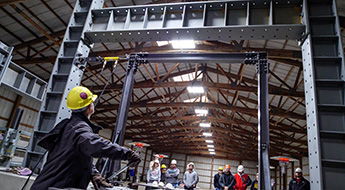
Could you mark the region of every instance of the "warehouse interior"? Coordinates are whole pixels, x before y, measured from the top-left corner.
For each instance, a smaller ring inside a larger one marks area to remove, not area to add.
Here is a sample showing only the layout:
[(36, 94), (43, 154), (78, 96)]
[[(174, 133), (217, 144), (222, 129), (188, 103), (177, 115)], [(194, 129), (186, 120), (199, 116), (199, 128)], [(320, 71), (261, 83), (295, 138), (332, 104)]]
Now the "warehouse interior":
[[(258, 158), (258, 108), (258, 74), (255, 66), (246, 64), (208, 63), (204, 62), (190, 63), (151, 63), (139, 65), (134, 80), (133, 91), (125, 127), (123, 146), (133, 149), (133, 141), (150, 145), (141, 149), (141, 162), (136, 170), (139, 181), (146, 181), (146, 174), (155, 154), (166, 155), (160, 163), (169, 166), (172, 160), (176, 160), (181, 173), (178, 178), (182, 179), (189, 162), (193, 162), (199, 177), (198, 188), (203, 189), (213, 189), (213, 176), (218, 172), (218, 168), (230, 165), (232, 174), (237, 173), (237, 166), (242, 165), (246, 168), (245, 172), (254, 180), (259, 167)], [(276, 190), (288, 190), (289, 182), (294, 176), (296, 168), (302, 168), (305, 179), (310, 180), (310, 161), (308, 147), (309, 133), (306, 108), (310, 101), (305, 98), (309, 90), (305, 87), (306, 80), (301, 40), (285, 39), (243, 39), (234, 35), (234, 39), (224, 40), (154, 40), (142, 38), (138, 41), (109, 42), (93, 43), (88, 57), (117, 57), (124, 58), (131, 53), (146, 52), (150, 54), (191, 53), (230, 53), (263, 52), (267, 53), (269, 66), (268, 85), (270, 178), (273, 182), (272, 188)], [(36, 128), (42, 115), (40, 111), (44, 106), (58, 109), (63, 96), (53, 96), (46, 93), (55, 70), (60, 50), (63, 46), (66, 30), (70, 30), (70, 19), (78, 2), (74, 0), (16, 0), (12, 1), (0, 0), (0, 39), (2, 47), (13, 47), (10, 70), (2, 76), (0, 88), (0, 125), (3, 143), (7, 129), (17, 126), (18, 135), (17, 144), (13, 150), (10, 162), (6, 162), (5, 167), (12, 165), (26, 167), (30, 145), (33, 140)], [(101, 96), (91, 120), (104, 128), (98, 134), (105, 139), (112, 140), (116, 125), (127, 71), (128, 60), (106, 62), (89, 61), (79, 76), (81, 85), (90, 89), (93, 93)], [(344, 138), (345, 127), (336, 136), (339, 157), (322, 162), (325, 168), (337, 167), (335, 174), (329, 170), (322, 172), (325, 189), (334, 189), (325, 181), (337, 174), (345, 176)], [(169, 3), (196, 3), (189, 0), (129, 0), (123, 1), (105, 0), (101, 8), (153, 6)], [(335, 3), (338, 11), (336, 30), (341, 42), (345, 41), (345, 2), (341, 0), (330, 1), (326, 0), (319, 4)], [(7, 176), (6, 172), (1, 172), (0, 186), (16, 189), (8, 183), (25, 182), (26, 177)], [(343, 122), (344, 109), (339, 107), (331, 113), (342, 118), (336, 121), (331, 115), (322, 118), (322, 124), (330, 125)], [(334, 86), (341, 90), (334, 92), (344, 99), (343, 74)], [(324, 98), (334, 99), (333, 93), (323, 93), (322, 89), (317, 95)], [(26, 81), (17, 84), (21, 69), (25, 70)], [(293, 12), (302, 14), (302, 7), (295, 6)], [(278, 158), (289, 158), (288, 164), (284, 165)], [(319, 26), (318, 30), (328, 30), (327, 23)], [(44, 100), (46, 96), (53, 97), (49, 103)], [(339, 57), (343, 57), (344, 48), (339, 50)], [(122, 161), (120, 166), (125, 166), (128, 162)], [(328, 35), (330, 41), (334, 40), (334, 36)], [(34, 90), (28, 94), (28, 86)], [(31, 83), (31, 78), (35, 78), (35, 84)], [(267, 1), (274, 4), (279, 1)], [(344, 68), (342, 59), (341, 72)], [(6, 144), (1, 143), (2, 150)]]

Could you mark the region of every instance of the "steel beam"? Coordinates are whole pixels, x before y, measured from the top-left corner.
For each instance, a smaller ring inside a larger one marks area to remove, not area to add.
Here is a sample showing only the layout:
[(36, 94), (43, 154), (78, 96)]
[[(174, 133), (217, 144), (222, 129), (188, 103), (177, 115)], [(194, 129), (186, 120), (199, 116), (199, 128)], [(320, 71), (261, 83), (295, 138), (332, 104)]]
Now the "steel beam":
[(91, 30), (85, 33), (85, 37), (91, 42), (115, 42), (138, 41), (152, 41), (175, 40), (191, 39), (198, 40), (222, 40), (226, 41), (237, 40), (242, 40), (293, 39), (298, 39), (304, 31), (305, 26), (300, 24), (300, 12), (294, 7), (302, 5), (300, 0), (280, 1), (273, 2), (267, 1), (230, 0), (228, 1), (199, 2), (149, 5), (145, 5), (125, 7), (117, 7), (95, 10), (92, 11), (93, 18), (92, 23), (93, 26)]

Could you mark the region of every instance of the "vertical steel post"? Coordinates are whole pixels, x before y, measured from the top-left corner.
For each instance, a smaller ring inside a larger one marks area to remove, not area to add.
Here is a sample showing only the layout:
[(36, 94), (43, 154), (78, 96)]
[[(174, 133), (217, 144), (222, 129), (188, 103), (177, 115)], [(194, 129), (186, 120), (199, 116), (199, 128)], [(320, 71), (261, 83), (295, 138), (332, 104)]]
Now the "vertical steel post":
[[(127, 65), (127, 71), (125, 81), (123, 86), (122, 95), (118, 112), (116, 124), (113, 136), (114, 136), (113, 144), (114, 143), (118, 143), (119, 145), (123, 145), (124, 138), (129, 108), (131, 101), (132, 94), (134, 82), (134, 78), (138, 68), (139, 63), (137, 60), (138, 55), (136, 54), (131, 54)], [(110, 173), (113, 173), (113, 171), (118, 170), (120, 166), (120, 161), (116, 160), (117, 161), (110, 161), (110, 164), (108, 159), (107, 159), (102, 169), (101, 173), (103, 176), (105, 171), (106, 171)]]
[(259, 176), (259, 183), (258, 189), (265, 190), (271, 190), (270, 183), (270, 175), (269, 152), (269, 127), (268, 96), (268, 78), (269, 66), (267, 60), (267, 54), (259, 54), (260, 58), (259, 62), (257, 63), (258, 85), (258, 107), (259, 105), (258, 114), (258, 144)]
[[(87, 41), (84, 35), (85, 31), (90, 31), (93, 26), (92, 23), (92, 19), (91, 10), (102, 8), (105, 0), (76, 0), (76, 2), (64, 37), (51, 74), (44, 99), (43, 99), (36, 123), (34, 127), (34, 131), (30, 139), (30, 142), (24, 160), (24, 165), (32, 169), (39, 162), (40, 158), (44, 155), (45, 149), (37, 145), (37, 144), (54, 126), (65, 118), (69, 118), (71, 114), (71, 110), (67, 108), (66, 100), (69, 91), (76, 86), (80, 85), (81, 81), (86, 65), (84, 65), (82, 60), (84, 57), (88, 57), (92, 44)], [(42, 161), (34, 172), (38, 173), (40, 169), (43, 165)]]

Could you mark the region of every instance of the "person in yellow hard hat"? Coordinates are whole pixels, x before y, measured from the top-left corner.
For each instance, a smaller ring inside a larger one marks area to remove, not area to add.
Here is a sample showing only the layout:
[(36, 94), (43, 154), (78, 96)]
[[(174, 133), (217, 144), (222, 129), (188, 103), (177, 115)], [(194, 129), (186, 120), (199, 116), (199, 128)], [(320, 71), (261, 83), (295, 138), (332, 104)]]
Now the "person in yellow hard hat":
[(166, 180), (165, 174), (166, 176), (167, 166), (164, 164), (162, 164), (161, 167), (161, 182), (165, 183), (165, 178)]
[(70, 91), (67, 97), (67, 107), (72, 110), (72, 114), (69, 119), (65, 119), (60, 122), (45, 136), (41, 140), (38, 145), (46, 149), (48, 152), (47, 160), (43, 169), (32, 186), (30, 190), (44, 190), (54, 188), (71, 188), (86, 189), (92, 177), (95, 182), (104, 187), (110, 187), (113, 185), (106, 183), (92, 164), (93, 157), (107, 157), (113, 159), (119, 159), (128, 160), (130, 166), (135, 166), (139, 164), (140, 158), (138, 154), (126, 148), (110, 142), (102, 138), (97, 134), (100, 128), (89, 120), (94, 111), (94, 102), (98, 96), (93, 94), (86, 87), (78, 86)]
[(223, 167), (219, 167), (218, 169), (218, 173), (214, 176), (214, 186), (216, 190), (220, 190), (221, 188), (220, 183), (219, 185), (219, 180), (221, 176), (223, 173)]

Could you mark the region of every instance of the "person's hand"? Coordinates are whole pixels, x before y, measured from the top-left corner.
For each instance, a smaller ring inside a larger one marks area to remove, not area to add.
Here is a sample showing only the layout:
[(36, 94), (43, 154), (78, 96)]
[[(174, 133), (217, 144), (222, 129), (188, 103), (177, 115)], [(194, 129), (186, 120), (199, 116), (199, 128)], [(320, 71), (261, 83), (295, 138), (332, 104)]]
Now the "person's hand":
[(97, 174), (94, 174), (92, 179), (96, 184), (97, 182), (97, 185), (101, 187), (111, 188), (114, 186), (111, 184), (106, 182), (106, 180), (102, 177), (100, 173), (95, 173)]
[(197, 185), (193, 184), (193, 188), (197, 187), (195, 186)]
[(131, 151), (127, 159), (128, 161), (128, 166), (133, 167), (137, 166), (141, 161), (141, 159), (138, 153), (137, 153), (133, 151)]
[(225, 185), (224, 190), (228, 190), (229, 188), (230, 187), (226, 186)]

